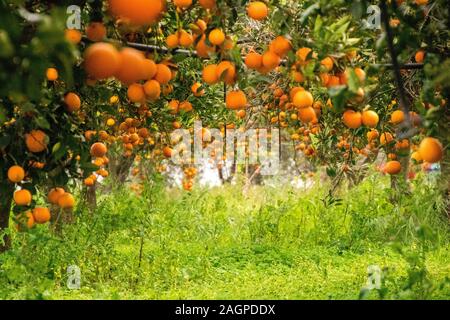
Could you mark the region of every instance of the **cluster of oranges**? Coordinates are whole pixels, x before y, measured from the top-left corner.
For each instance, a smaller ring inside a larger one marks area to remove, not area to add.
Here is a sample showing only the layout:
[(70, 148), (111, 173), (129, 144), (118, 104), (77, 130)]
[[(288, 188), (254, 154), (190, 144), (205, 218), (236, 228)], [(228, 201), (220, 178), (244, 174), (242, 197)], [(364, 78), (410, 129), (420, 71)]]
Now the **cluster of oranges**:
[(194, 167), (188, 167), (183, 170), (184, 176), (183, 183), (182, 181), (183, 188), (187, 191), (191, 191), (193, 187), (194, 183), (194, 180), (197, 174), (197, 169)]

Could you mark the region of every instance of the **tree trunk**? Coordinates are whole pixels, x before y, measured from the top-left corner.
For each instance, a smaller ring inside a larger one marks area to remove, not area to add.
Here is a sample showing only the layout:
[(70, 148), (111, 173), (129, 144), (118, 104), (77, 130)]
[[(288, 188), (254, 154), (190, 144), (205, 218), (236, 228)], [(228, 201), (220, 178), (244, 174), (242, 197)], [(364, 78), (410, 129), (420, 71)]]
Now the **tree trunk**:
[(96, 187), (96, 183), (92, 186), (88, 186), (86, 190), (86, 203), (91, 214), (92, 216), (95, 211), (97, 207)]
[[(10, 237), (7, 233), (9, 226), (9, 221), (11, 208), (14, 189), (14, 185), (9, 183), (6, 181), (0, 184), (0, 238), (0, 253), (5, 251), (9, 249), (11, 245), (11, 241)], [(6, 234), (3, 234), (4, 231)]]

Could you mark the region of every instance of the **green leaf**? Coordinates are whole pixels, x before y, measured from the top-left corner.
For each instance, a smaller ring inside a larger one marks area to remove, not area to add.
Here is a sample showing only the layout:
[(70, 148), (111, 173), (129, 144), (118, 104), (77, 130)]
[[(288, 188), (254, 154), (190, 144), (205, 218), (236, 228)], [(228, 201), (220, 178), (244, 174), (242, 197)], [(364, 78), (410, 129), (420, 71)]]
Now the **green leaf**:
[(35, 122), (38, 126), (39, 127), (43, 129), (50, 129), (50, 125), (49, 123), (44, 117), (40, 116), (40, 117), (35, 118)]

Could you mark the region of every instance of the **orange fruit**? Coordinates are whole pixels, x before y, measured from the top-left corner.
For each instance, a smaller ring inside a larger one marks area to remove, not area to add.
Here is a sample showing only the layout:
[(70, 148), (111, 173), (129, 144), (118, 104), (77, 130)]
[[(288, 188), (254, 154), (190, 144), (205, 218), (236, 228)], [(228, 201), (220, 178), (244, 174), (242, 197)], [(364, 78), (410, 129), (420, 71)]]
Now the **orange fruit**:
[(105, 144), (101, 142), (97, 142), (92, 145), (90, 150), (90, 154), (94, 157), (100, 158), (106, 155), (107, 151), (107, 148)]
[(244, 92), (240, 90), (237, 90), (229, 92), (226, 96), (226, 107), (229, 109), (241, 109), (246, 107), (247, 105), (247, 100), (246, 96)]
[(58, 73), (57, 69), (53, 68), (48, 68), (46, 71), (46, 76), (48, 81), (54, 81), (58, 79)]
[(17, 206), (28, 206), (30, 205), (32, 201), (32, 197), (31, 192), (25, 189), (21, 189), (14, 192), (13, 198)]
[(253, 52), (249, 52), (245, 58), (245, 65), (250, 69), (255, 69), (255, 70), (261, 67), (262, 63), (262, 55), (258, 54), (260, 53)]
[(321, 64), (327, 72), (331, 71), (333, 69), (334, 63), (333, 59), (330, 57), (325, 57), (321, 62)]
[(216, 1), (214, 0), (199, 0), (199, 4), (205, 9), (213, 9), (216, 5)]
[(179, 41), (178, 34), (174, 33), (176, 34), (172, 34), (166, 37), (166, 43), (167, 47), (172, 49), (178, 47), (179, 43)]
[(66, 191), (62, 188), (58, 188), (58, 187), (50, 190), (47, 197), (49, 202), (52, 204), (58, 204), (58, 200), (60, 196), (62, 196), (65, 192)]
[(129, 86), (127, 91), (127, 95), (130, 101), (135, 103), (140, 102), (142, 102), (145, 98), (145, 94), (144, 89), (142, 85), (137, 83), (134, 83)]
[(303, 107), (305, 108), (301, 108), (298, 112), (298, 117), (303, 123), (307, 123), (312, 122), (315, 118), (316, 120), (316, 114), (313, 108), (311, 107)]
[(379, 134), (377, 130), (373, 129), (371, 130), (367, 133), (367, 136), (369, 142), (370, 142), (378, 138), (379, 136)]
[(346, 110), (343, 115), (343, 121), (344, 123), (348, 128), (355, 129), (359, 128), (362, 124), (362, 116), (360, 112), (356, 112), (353, 110), (349, 110)]
[(51, 220), (51, 214), (49, 209), (48, 208), (40, 207), (35, 207), (32, 212), (33, 216), (35, 222), (39, 224), (43, 224)]
[(425, 56), (425, 52), (424, 50), (420, 50), (418, 51), (417, 51), (415, 55), (415, 59), (416, 63), (423, 63)]
[(179, 101), (177, 100), (172, 100), (168, 103), (168, 107), (169, 109), (171, 114), (175, 114), (178, 113), (179, 109)]
[(204, 82), (210, 85), (217, 83), (219, 80), (217, 73), (217, 65), (213, 64), (205, 66), (202, 72), (202, 78)]
[(84, 185), (87, 186), (92, 186), (96, 183), (95, 182), (91, 177), (87, 177), (89, 178), (84, 179)]
[(421, 156), (419, 151), (416, 151), (411, 154), (411, 159), (416, 160), (414, 161), (419, 162), (423, 161), (423, 160), (422, 156)]
[(155, 76), (154, 79), (160, 83), (162, 85), (169, 83), (169, 82), (172, 78), (172, 73), (169, 67), (163, 64), (157, 64), (157, 71)]
[(301, 91), (305, 91), (305, 89), (304, 88), (299, 86), (300, 87), (293, 87), (290, 91), (289, 96), (291, 101), (293, 101), (296, 94)]
[(426, 137), (420, 143), (418, 151), (420, 155), (423, 160), (429, 163), (434, 163), (439, 162), (443, 158), (444, 150), (442, 145), (440, 141), (434, 138), (430, 137)]
[(73, 208), (75, 204), (75, 200), (72, 194), (66, 192), (66, 193), (59, 197), (58, 202), (59, 207), (63, 208), (61, 209)]
[(279, 56), (273, 52), (269, 51), (268, 51), (264, 53), (262, 57), (263, 66), (265, 67), (273, 70), (275, 68), (280, 65), (281, 60), (280, 56)]
[(144, 80), (149, 80), (153, 78), (156, 74), (157, 70), (157, 67), (154, 61), (150, 59), (145, 59), (143, 62)]
[(215, 48), (211, 46), (208, 45), (205, 40), (206, 40), (206, 35), (203, 34), (201, 38), (198, 42), (196, 46), (197, 55), (202, 58), (209, 58), (209, 54), (213, 52), (215, 52)]
[(47, 147), (47, 146), (49, 139), (48, 137), (43, 131), (39, 130), (33, 130), (29, 133), (25, 135), (25, 142), (28, 150), (33, 153), (38, 153), (44, 151)]
[(247, 8), (247, 13), (250, 18), (260, 21), (265, 19), (268, 15), (269, 11), (267, 5), (264, 3), (260, 1), (256, 1), (249, 3), (249, 4)]
[(121, 63), (121, 57), (119, 53), (116, 48), (112, 45), (108, 43), (99, 42), (101, 43), (95, 43), (88, 47), (84, 54), (84, 66), (89, 76), (95, 79), (105, 79), (111, 77), (119, 70)]
[(73, 113), (71, 112), (75, 112), (79, 110), (81, 106), (81, 101), (78, 95), (72, 92), (70, 92), (66, 94), (64, 98), (64, 103), (65, 101), (67, 111)]
[(379, 117), (377, 113), (375, 111), (369, 110), (365, 110), (367, 111), (363, 111), (362, 116), (362, 123), (366, 126), (372, 128), (376, 127), (379, 121)]
[(161, 87), (159, 82), (155, 80), (150, 80), (146, 82), (143, 87), (145, 93), (149, 99), (155, 100), (159, 98), (161, 93)]
[(109, 0), (109, 9), (115, 18), (120, 18), (125, 20), (133, 25), (144, 25), (151, 24), (159, 20), (160, 17), (164, 10), (164, 0)]
[(115, 74), (115, 77), (123, 83), (123, 84), (128, 85), (139, 80), (143, 80), (145, 76), (144, 71), (144, 63), (145, 57), (142, 52), (132, 48), (123, 48), (120, 52), (121, 63), (119, 68)]
[(391, 143), (394, 139), (393, 135), (391, 133), (387, 132), (383, 133), (382, 133), (380, 137), (380, 143), (381, 145), (385, 145)]
[(391, 115), (391, 122), (396, 125), (397, 124), (399, 124), (404, 121), (405, 118), (404, 113), (402, 110), (395, 110)]
[(88, 39), (95, 42), (102, 41), (106, 36), (107, 32), (106, 28), (102, 22), (92, 22), (87, 26), (86, 31), (86, 35)]
[(341, 82), (339, 77), (332, 75), (330, 75), (326, 84), (326, 87), (330, 88), (333, 87), (341, 85)]
[(202, 84), (198, 82), (195, 82), (191, 87), (191, 91), (193, 92), (194, 96), (199, 97), (204, 95), (205, 91), (203, 89), (199, 91), (200, 87), (201, 89)]
[(166, 145), (163, 149), (163, 153), (166, 158), (170, 158), (172, 155), (172, 148), (171, 148), (167, 146)]
[(303, 48), (298, 49), (296, 53), (297, 58), (298, 58), (301, 63), (307, 62), (307, 59), (310, 54), (312, 50), (311, 49), (307, 47), (303, 47)]
[(80, 31), (75, 29), (66, 29), (65, 32), (65, 36), (66, 40), (74, 44), (78, 44), (81, 40), (82, 39), (82, 35)]
[(295, 95), (293, 100), (293, 104), (298, 108), (304, 108), (311, 107), (313, 104), (314, 100), (312, 95), (310, 92), (303, 90), (299, 90)]
[(192, 4), (192, 0), (174, 0), (174, 5), (180, 8), (185, 9), (191, 6)]
[(216, 70), (217, 78), (230, 85), (234, 83), (235, 82), (236, 70), (235, 66), (232, 62), (228, 61), (221, 61), (217, 66)]
[(365, 81), (366, 75), (365, 71), (362, 69), (357, 67), (357, 68), (354, 69), (354, 71), (360, 82), (363, 83)]
[(290, 41), (286, 38), (282, 36), (278, 36), (271, 43), (269, 48), (271, 49), (269, 50), (281, 57), (284, 57), (292, 48)]
[(182, 110), (186, 112), (189, 112), (193, 110), (192, 104), (191, 103), (187, 101), (182, 101), (184, 102), (181, 102), (179, 106), (179, 110)]
[(20, 228), (20, 226), (22, 226), (27, 225), (25, 226), (29, 229), (33, 228), (34, 224), (35, 224), (35, 220), (33, 215), (32, 212), (28, 211), (24, 213), (20, 213), (17, 217), (17, 221), (19, 222), (18, 228)]
[(179, 44), (184, 47), (187, 48), (191, 46), (194, 42), (194, 39), (192, 35), (186, 31), (185, 30), (181, 30), (179, 33)]
[(302, 73), (298, 71), (292, 70), (291, 73), (291, 77), (294, 82), (304, 82), (305, 79)]
[(208, 38), (211, 44), (218, 45), (218, 46), (222, 44), (225, 40), (225, 35), (221, 29), (213, 29), (209, 34)]
[(400, 173), (402, 169), (400, 162), (393, 160), (395, 161), (390, 161), (385, 164), (383, 169), (385, 173), (387, 173), (391, 175), (395, 175)]
[(18, 183), (22, 181), (25, 177), (25, 173), (24, 169), (20, 166), (16, 165), (9, 167), (7, 174), (9, 180), (14, 183)]

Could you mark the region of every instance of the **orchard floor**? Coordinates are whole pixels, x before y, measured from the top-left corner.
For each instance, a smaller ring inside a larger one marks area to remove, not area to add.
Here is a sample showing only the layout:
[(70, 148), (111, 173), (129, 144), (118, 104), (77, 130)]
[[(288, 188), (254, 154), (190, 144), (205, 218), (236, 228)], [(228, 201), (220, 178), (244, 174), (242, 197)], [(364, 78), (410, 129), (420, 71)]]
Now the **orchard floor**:
[[(339, 194), (335, 203), (325, 198), (327, 187), (318, 183), (310, 189), (277, 188), (254, 186), (243, 196), (241, 186), (229, 186), (207, 190), (198, 188), (191, 193), (165, 189), (160, 182), (146, 187), (140, 196), (125, 188), (99, 196), (97, 209), (92, 216), (80, 205), (76, 210), (77, 224), (66, 226), (61, 237), (49, 231), (49, 226), (40, 226), (26, 233), (14, 233), (13, 249), (0, 256), (0, 299), (359, 299), (450, 299), (450, 274), (449, 225), (442, 213), (443, 203), (427, 177), (420, 176), (413, 184), (412, 193), (400, 197), (397, 203), (391, 201), (392, 191), (387, 177), (373, 175), (360, 185)], [(69, 265), (77, 265), (82, 273), (80, 290), (67, 289), (68, 276), (66, 270)], [(381, 268), (380, 288), (369, 291), (361, 289), (366, 286), (369, 265)]]

